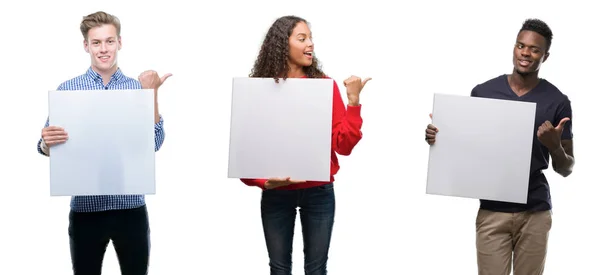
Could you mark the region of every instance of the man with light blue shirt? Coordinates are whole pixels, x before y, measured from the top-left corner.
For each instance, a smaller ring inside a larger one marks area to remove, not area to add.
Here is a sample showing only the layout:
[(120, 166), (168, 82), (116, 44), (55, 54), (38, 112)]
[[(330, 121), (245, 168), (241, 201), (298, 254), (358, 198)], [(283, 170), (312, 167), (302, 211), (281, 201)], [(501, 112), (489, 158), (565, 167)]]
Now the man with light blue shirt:
[[(69, 216), (69, 231), (72, 263), (74, 275), (101, 275), (103, 259), (108, 243), (112, 240), (123, 275), (147, 274), (150, 248), (149, 222), (144, 195), (109, 195), (105, 196), (74, 196), (71, 200), (71, 210)], [(80, 25), (80, 29), (84, 38), (84, 48), (91, 58), (91, 66), (84, 74), (62, 83), (57, 90), (111, 90), (134, 89), (154, 89), (155, 152), (161, 148), (164, 138), (163, 120), (158, 110), (157, 95), (158, 89), (171, 74), (164, 75), (161, 79), (155, 71), (145, 71), (136, 80), (124, 75), (117, 64), (117, 53), (121, 49), (120, 22), (118, 18), (104, 12), (97, 12), (84, 17)], [(66, 130), (56, 126), (50, 126), (49, 120), (47, 120), (37, 147), (39, 154), (50, 156), (52, 146), (66, 142), (68, 137)]]

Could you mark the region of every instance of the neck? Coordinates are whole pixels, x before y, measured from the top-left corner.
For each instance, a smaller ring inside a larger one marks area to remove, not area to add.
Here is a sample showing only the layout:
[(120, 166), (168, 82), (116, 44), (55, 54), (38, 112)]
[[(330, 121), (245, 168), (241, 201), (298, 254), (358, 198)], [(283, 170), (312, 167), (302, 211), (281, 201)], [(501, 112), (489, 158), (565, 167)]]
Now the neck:
[(302, 67), (300, 66), (290, 64), (288, 65), (289, 69), (287, 76), (289, 78), (301, 78), (305, 76), (305, 74)]
[(97, 68), (93, 66), (92, 67), (93, 70), (98, 73), (102, 78), (104, 86), (105, 85), (107, 85), (110, 81), (111, 78), (118, 69), (117, 63), (108, 70), (100, 70)]
[(512, 73), (509, 77), (509, 82), (512, 87), (517, 90), (530, 90), (534, 88), (539, 82), (540, 80), (538, 76), (538, 71), (533, 72), (529, 73), (519, 73), (515, 68)]

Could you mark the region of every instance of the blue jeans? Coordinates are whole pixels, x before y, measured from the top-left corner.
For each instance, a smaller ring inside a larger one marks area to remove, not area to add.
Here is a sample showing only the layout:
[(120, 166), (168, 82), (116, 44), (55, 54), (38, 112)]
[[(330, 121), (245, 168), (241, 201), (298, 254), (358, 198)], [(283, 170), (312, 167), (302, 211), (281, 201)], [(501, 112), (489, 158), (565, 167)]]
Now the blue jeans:
[(328, 254), (335, 214), (335, 199), (333, 182), (320, 186), (296, 190), (266, 190), (262, 192), (261, 207), (261, 213), (265, 238), (269, 257), (270, 275), (290, 275), (292, 266), (292, 248), (297, 209), (299, 208), (304, 244), (304, 269), (306, 275), (325, 275), (327, 271)]

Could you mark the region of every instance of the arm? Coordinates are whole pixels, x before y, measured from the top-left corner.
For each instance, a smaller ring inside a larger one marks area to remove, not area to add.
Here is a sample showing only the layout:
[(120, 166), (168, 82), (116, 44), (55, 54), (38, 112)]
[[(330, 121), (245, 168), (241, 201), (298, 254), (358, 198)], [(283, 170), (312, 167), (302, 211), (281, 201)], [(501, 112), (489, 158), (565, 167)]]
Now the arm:
[(163, 126), (164, 121), (163, 120), (162, 116), (158, 115), (158, 122), (154, 125), (155, 141), (155, 152), (156, 152), (161, 148), (164, 141), (165, 134)]
[(159, 150), (162, 146), (164, 139), (165, 134), (163, 126), (164, 121), (159, 111), (158, 98), (158, 91), (159, 87), (163, 84), (166, 79), (173, 75), (169, 73), (165, 75), (160, 79), (157, 72), (152, 70), (148, 70), (143, 72), (138, 78), (140, 88), (145, 89), (152, 89), (154, 92), (154, 116), (155, 144), (155, 152)]
[(477, 93), (477, 89), (479, 86), (480, 85), (476, 85), (472, 90), (470, 96), (473, 97), (478, 97)]
[[(159, 122), (154, 125), (155, 141), (155, 151), (157, 151), (161, 148), (164, 141), (164, 137), (165, 135), (163, 125), (163, 121), (162, 116), (159, 116)], [(38, 153), (47, 156), (51, 155), (50, 154), (49, 149), (46, 145), (42, 138), (41, 137), (38, 141), (37, 146)], [(47, 119), (44, 128), (49, 127), (49, 119)]]
[[(40, 137), (39, 141), (38, 139), (37, 147), (38, 153), (48, 157), (50, 156), (50, 152), (49, 148), (44, 141), (43, 138)], [(43, 128), (45, 128), (49, 127), (49, 118), (48, 116), (45, 124)], [(62, 84), (57, 87), (57, 91), (64, 90), (63, 85), (64, 84)]]
[(160, 124), (160, 127), (162, 127), (162, 117), (159, 112), (158, 99), (157, 100), (158, 94), (158, 87), (157, 87), (155, 88), (154, 89), (154, 121), (156, 125)]
[[(49, 149), (46, 145), (41, 136), (37, 143), (37, 150), (39, 154), (43, 155), (48, 157), (50, 154)], [(49, 118), (47, 118), (45, 125), (43, 128), (49, 127)]]
[(553, 170), (562, 176), (565, 177), (569, 176), (572, 172), (574, 164), (573, 145), (573, 140), (561, 140), (561, 146), (554, 150), (550, 152), (552, 163)]
[(358, 104), (348, 104), (347, 111), (345, 107), (337, 84), (334, 80), (333, 108), (332, 135), (332, 149), (337, 153), (341, 155), (350, 155), (353, 149), (362, 138), (362, 134), (361, 129), (363, 121), (361, 114), (361, 109), (362, 105)]
[(158, 103), (158, 91), (160, 84), (153, 89), (154, 91), (154, 120), (155, 126), (154, 124), (155, 140), (155, 152), (159, 151), (164, 141), (164, 135), (165, 135), (163, 126), (164, 122), (162, 116), (160, 115)]
[(260, 188), (264, 190), (266, 189), (265, 186), (266, 179), (249, 179), (243, 178), (241, 179), (240, 179), (243, 183), (249, 186), (255, 186)]
[(552, 160), (552, 166), (553, 170), (562, 176), (565, 177), (569, 176), (572, 172), (574, 164), (573, 142), (572, 125), (572, 110), (570, 101), (567, 99), (564, 103), (560, 105), (554, 122), (557, 123), (562, 119), (567, 117), (571, 119), (565, 123), (561, 136), (561, 141), (560, 146), (555, 149), (550, 151), (550, 155)]
[(162, 78), (159, 77), (156, 71), (151, 70), (147, 70), (142, 73), (138, 77), (138, 81), (141, 89), (152, 89), (154, 92), (154, 112), (155, 134), (155, 151), (158, 151), (162, 145), (164, 138), (163, 120), (161, 115), (160, 115), (158, 103), (158, 89), (172, 74), (169, 73), (164, 75)]

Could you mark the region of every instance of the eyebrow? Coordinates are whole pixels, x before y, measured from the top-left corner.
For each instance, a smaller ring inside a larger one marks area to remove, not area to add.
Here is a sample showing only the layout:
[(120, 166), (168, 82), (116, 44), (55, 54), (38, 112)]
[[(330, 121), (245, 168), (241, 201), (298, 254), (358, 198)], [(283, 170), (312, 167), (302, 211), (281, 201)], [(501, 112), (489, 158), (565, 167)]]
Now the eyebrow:
[(542, 46), (534, 45), (529, 45), (523, 42), (519, 41), (517, 41), (517, 44), (522, 44), (520, 45), (526, 46), (532, 48), (539, 49), (537, 50), (542, 50)]
[[(108, 40), (113, 39), (114, 40), (117, 38), (113, 37), (109, 37), (103, 40)], [(91, 39), (91, 41), (101, 41), (104, 39)]]

